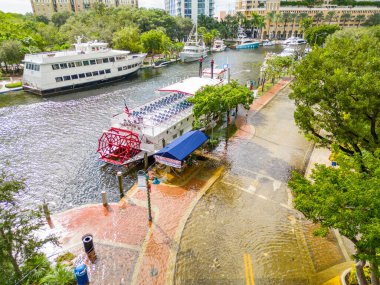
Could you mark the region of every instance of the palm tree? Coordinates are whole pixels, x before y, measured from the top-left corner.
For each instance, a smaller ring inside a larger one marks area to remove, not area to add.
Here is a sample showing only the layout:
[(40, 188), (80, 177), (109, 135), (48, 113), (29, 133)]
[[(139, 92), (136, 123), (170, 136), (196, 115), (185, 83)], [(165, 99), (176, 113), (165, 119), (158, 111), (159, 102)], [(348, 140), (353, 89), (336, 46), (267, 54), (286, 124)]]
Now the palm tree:
[(259, 17), (257, 19), (257, 27), (260, 31), (258, 36), (261, 38), (262, 36), (262, 30), (265, 25), (265, 18), (263, 16), (259, 15)]
[(329, 11), (325, 17), (325, 20), (329, 21), (328, 22), (328, 24), (331, 24), (331, 22), (335, 15), (335, 11)]
[(267, 21), (267, 32), (268, 38), (272, 38), (269, 36), (271, 36), (270, 29), (271, 24), (274, 20), (275, 18), (275, 14), (277, 14), (273, 11), (272, 11), (267, 14), (266, 14), (265, 18)]
[(285, 38), (286, 38), (286, 28), (287, 24), (290, 20), (291, 14), (288, 12), (286, 12), (282, 14), (282, 18), (284, 25), (283, 33)]
[(357, 15), (356, 18), (357, 23), (358, 21), (357, 27), (359, 27), (361, 23), (365, 21), (366, 20), (366, 16), (364, 15)]
[(291, 13), (290, 16), (290, 22), (292, 22), (292, 26), (291, 33), (292, 37), (294, 34), (294, 28), (295, 22), (298, 16), (299, 15), (295, 13)]
[(282, 22), (282, 14), (278, 13), (280, 14), (275, 14), (275, 36), (277, 39), (277, 33), (278, 23), (281, 22)]
[(351, 14), (349, 13), (343, 13), (340, 18), (340, 20), (343, 20), (343, 28), (345, 25), (345, 23), (351, 19)]
[(315, 14), (314, 17), (314, 21), (317, 21), (317, 27), (319, 23), (319, 22), (324, 19), (324, 15), (323, 12), (319, 12)]

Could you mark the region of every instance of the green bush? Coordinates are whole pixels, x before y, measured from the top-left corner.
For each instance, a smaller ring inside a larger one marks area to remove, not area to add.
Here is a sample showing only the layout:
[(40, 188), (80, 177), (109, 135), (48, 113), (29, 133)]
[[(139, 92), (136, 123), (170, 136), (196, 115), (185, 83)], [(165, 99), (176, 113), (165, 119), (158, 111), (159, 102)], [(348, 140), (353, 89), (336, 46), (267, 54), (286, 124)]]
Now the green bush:
[(13, 82), (15, 83), (11, 83), (5, 84), (6, 89), (7, 88), (15, 88), (20, 87), (22, 86), (22, 82)]
[[(349, 278), (348, 280), (350, 285), (358, 285), (358, 282), (356, 276), (356, 270), (355, 266), (353, 266), (349, 274)], [(371, 274), (370, 270), (368, 266), (364, 266), (364, 274), (366, 279), (370, 284), (371, 282)]]

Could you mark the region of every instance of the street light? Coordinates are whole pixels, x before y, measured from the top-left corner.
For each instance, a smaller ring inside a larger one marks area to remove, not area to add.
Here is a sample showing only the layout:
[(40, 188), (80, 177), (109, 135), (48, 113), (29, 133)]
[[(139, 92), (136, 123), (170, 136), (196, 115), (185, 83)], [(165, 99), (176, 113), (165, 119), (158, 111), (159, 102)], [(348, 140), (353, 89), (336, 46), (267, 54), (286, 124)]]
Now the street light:
[[(137, 172), (138, 182), (138, 189), (142, 190), (147, 192), (148, 212), (148, 218), (149, 222), (152, 222), (151, 203), (150, 196), (151, 186), (149, 181), (149, 177), (144, 170), (140, 170)], [(160, 184), (160, 182), (155, 176), (151, 184), (158, 185), (156, 184)]]

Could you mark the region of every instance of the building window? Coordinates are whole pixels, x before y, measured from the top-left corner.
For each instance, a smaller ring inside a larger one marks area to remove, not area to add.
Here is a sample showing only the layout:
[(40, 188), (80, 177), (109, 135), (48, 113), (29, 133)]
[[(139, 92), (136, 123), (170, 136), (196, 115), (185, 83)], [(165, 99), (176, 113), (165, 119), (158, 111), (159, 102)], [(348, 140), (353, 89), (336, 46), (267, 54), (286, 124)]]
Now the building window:
[(62, 77), (57, 77), (55, 78), (56, 82), (60, 82), (63, 81)]
[(63, 79), (66, 81), (71, 80), (71, 77), (69, 76), (63, 76)]
[(71, 79), (74, 80), (74, 79), (78, 79), (78, 75), (76, 73), (75, 75), (71, 75)]

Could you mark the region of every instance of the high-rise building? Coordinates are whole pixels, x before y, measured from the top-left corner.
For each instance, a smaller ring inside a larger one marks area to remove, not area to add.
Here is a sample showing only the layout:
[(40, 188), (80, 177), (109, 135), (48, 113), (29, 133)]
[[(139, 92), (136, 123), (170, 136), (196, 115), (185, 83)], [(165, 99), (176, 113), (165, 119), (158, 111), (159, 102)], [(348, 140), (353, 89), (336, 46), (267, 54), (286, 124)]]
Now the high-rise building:
[(56, 12), (62, 12), (67, 11), (76, 13), (77, 12), (90, 9), (95, 3), (103, 3), (108, 7), (115, 6), (113, 7), (131, 5), (138, 8), (138, 0), (31, 0), (34, 15), (43, 15), (49, 18)]
[(173, 16), (180, 16), (190, 18), (195, 22), (197, 21), (197, 17), (200, 15), (213, 16), (214, 12), (214, 0), (165, 0), (165, 8), (168, 13)]

